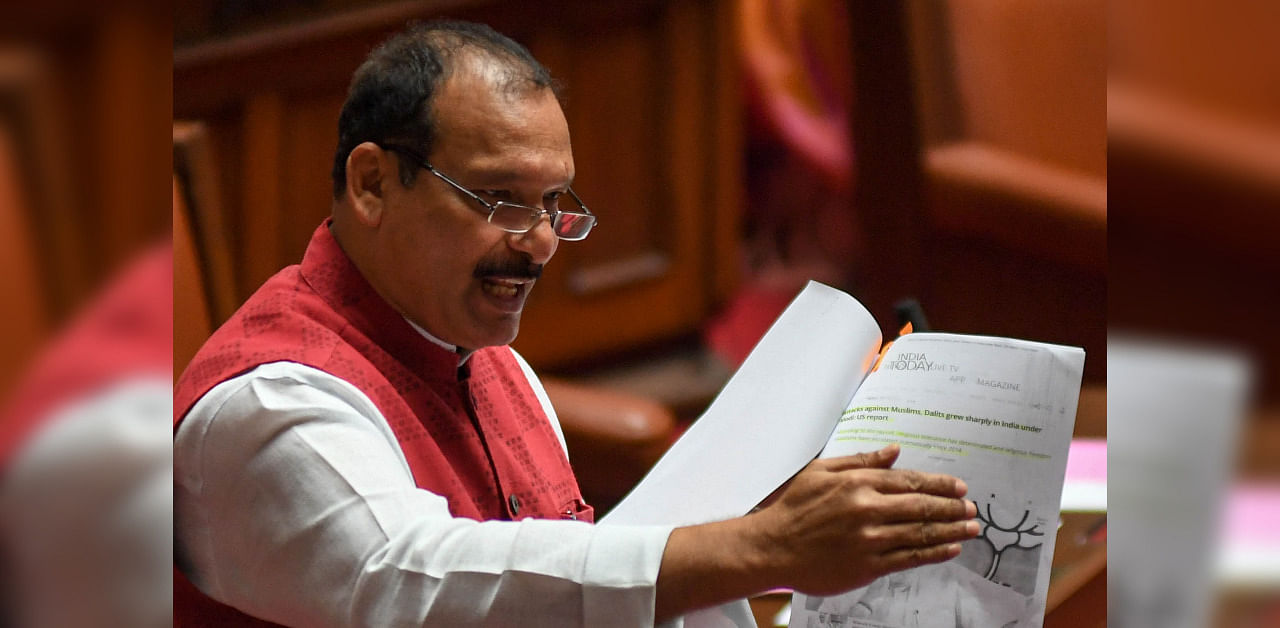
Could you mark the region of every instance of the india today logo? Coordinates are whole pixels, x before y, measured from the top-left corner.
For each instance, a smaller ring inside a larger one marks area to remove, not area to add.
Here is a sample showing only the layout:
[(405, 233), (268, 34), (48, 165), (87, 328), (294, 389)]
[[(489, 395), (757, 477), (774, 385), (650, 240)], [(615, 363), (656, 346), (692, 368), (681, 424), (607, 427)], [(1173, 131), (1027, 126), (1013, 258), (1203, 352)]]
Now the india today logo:
[(940, 371), (945, 369), (946, 365), (929, 360), (925, 352), (902, 352), (881, 364), (881, 368), (899, 371)]

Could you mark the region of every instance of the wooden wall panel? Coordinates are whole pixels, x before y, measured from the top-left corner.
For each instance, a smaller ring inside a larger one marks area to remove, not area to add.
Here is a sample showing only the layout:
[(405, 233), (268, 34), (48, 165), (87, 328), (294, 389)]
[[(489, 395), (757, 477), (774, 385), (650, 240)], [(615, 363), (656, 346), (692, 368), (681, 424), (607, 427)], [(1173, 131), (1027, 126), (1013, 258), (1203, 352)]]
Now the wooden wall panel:
[(701, 248), (711, 270), (707, 276), (712, 304), (727, 302), (737, 290), (744, 261), (740, 254), (740, 242), (743, 236), (743, 214), (746, 200), (744, 174), (745, 150), (743, 138), (744, 111), (739, 72), (740, 57), (738, 32), (740, 3), (727, 3), (717, 8), (707, 35), (715, 45), (705, 86), (711, 106), (710, 136), (707, 141), (715, 158), (710, 165), (712, 172), (703, 191), (702, 199), (710, 214), (711, 241)]
[(168, 190), (158, 183), (170, 166), (164, 140), (169, 126), (169, 92), (171, 42), (168, 21), (144, 12), (126, 9), (102, 14), (102, 20), (53, 21), (31, 33), (34, 39), (0, 49), (0, 125), (7, 125), (20, 163), (19, 177), (26, 188), (27, 218), (51, 326), (56, 326), (78, 311), (79, 306), (138, 252), (169, 234)]
[(202, 266), (205, 262), (201, 258), (190, 211), (187, 205), (185, 191), (179, 177), (175, 175), (173, 183), (173, 204), (172, 219), (173, 241), (173, 376), (176, 380), (212, 332), (213, 325), (208, 287), (202, 279)]
[[(739, 159), (738, 153), (717, 154), (710, 140), (715, 123), (716, 90), (732, 87), (707, 85), (717, 56), (716, 13), (707, 3), (673, 3), (660, 13), (594, 34), (583, 43), (591, 55), (564, 55), (564, 49), (553, 52), (552, 58), (569, 65), (561, 70), (570, 88), (569, 114), (581, 192), (604, 192), (598, 206), (602, 224), (599, 242), (594, 234), (578, 252), (576, 244), (566, 244), (550, 266), (543, 284), (535, 292), (525, 316), (524, 332), (514, 345), (534, 363), (553, 364), (591, 358), (594, 353), (623, 350), (695, 330), (713, 308), (714, 258), (735, 257), (734, 252), (715, 248), (712, 222), (721, 203), (736, 202), (736, 197), (719, 197), (707, 190), (715, 165)], [(578, 96), (586, 88), (591, 96)]]
[(17, 161), (17, 152), (5, 121), (0, 119), (0, 261), (5, 271), (0, 277), (0, 298), (7, 304), (4, 329), (0, 331), (0, 355), (6, 356), (0, 363), (0, 398), (7, 398), (10, 387), (25, 371), (28, 359), (36, 353), (51, 328), (44, 279), (36, 253), (37, 243), (29, 222), (27, 194)]
[[(672, 257), (671, 239), (654, 218), (672, 204), (670, 186), (661, 176), (664, 152), (659, 134), (663, 113), (656, 95), (665, 86), (651, 40), (660, 30), (659, 15), (650, 13), (632, 23), (602, 32), (588, 32), (577, 42), (561, 35), (537, 36), (531, 43), (534, 51), (566, 86), (566, 113), (572, 134), (577, 172), (574, 187), (591, 209), (600, 216), (600, 223), (588, 240), (562, 244), (533, 296), (532, 308), (539, 308), (544, 303), (609, 292), (636, 282), (664, 275)], [(650, 182), (650, 189), (640, 190), (636, 182)], [(592, 55), (582, 55), (580, 49), (591, 49)]]
[(281, 267), (284, 219), (282, 207), (285, 174), (282, 169), (287, 166), (282, 161), (282, 141), (284, 118), (284, 97), (277, 91), (265, 91), (249, 95), (244, 106), (244, 137), (242, 149), (237, 153), (241, 158), (236, 162), (241, 170), (243, 186), (240, 190), (240, 227), (242, 250), (237, 258), (237, 277), (240, 286), (258, 286)]
[[(312, 230), (329, 215), (332, 198), (331, 170), (337, 138), (337, 120), (345, 95), (345, 89), (295, 95), (287, 101), (282, 141), (282, 204), (277, 210), (281, 214), (287, 233), (280, 241), (281, 262), (288, 263), (301, 259)], [(299, 231), (305, 231), (302, 237), (298, 237)]]
[(166, 142), (171, 112), (168, 103), (171, 69), (165, 56), (171, 44), (167, 24), (139, 12), (122, 11), (105, 20), (100, 30), (93, 37), (90, 82), (91, 98), (94, 105), (87, 114), (93, 123), (91, 135), (81, 149), (90, 151), (95, 162), (80, 175), (91, 180), (90, 204), (95, 211), (91, 219), (96, 224), (89, 241), (98, 248), (104, 268), (121, 269), (141, 250), (169, 234), (170, 216), (161, 210), (169, 203), (169, 192), (154, 178), (171, 164)]

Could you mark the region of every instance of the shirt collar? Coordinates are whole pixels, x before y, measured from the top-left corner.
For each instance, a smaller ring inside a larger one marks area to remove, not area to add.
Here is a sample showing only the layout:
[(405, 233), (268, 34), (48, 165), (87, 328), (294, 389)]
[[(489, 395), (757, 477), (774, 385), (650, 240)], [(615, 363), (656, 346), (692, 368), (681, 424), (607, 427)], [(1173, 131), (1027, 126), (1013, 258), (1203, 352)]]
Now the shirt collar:
[(426, 339), (434, 344), (454, 353), (458, 354), (458, 366), (463, 366), (474, 352), (473, 350), (467, 350), (446, 342), (436, 337), (423, 328), (406, 317), (403, 319), (416, 331)]

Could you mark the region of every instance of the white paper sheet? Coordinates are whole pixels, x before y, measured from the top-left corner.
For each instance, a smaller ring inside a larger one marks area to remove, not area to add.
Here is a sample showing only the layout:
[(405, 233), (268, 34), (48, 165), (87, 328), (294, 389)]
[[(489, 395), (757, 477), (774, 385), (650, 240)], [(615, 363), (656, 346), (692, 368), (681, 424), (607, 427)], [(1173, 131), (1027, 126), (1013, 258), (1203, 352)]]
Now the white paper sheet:
[(744, 515), (816, 456), (830, 435), (832, 427), (879, 350), (880, 330), (864, 307), (846, 293), (811, 281), (768, 331), (711, 405), (624, 500), (602, 519), (600, 524), (655, 524), (694, 525)]
[[(878, 353), (881, 337), (873, 318), (855, 299), (840, 291), (812, 281), (776, 321), (707, 410), (624, 500), (600, 521), (600, 525), (652, 524), (693, 525), (743, 516), (815, 457), (826, 441), (839, 414)], [(687, 628), (733, 627), (752, 628), (756, 625), (745, 600), (691, 614), (683, 620)]]
[(862, 384), (821, 455), (831, 457), (873, 451), (893, 442), (903, 447), (896, 467), (952, 474), (965, 480), (978, 507), (983, 534), (967, 543), (958, 559), (890, 574), (846, 594), (826, 598), (795, 594), (790, 626), (831, 626), (870, 628), (1034, 628), (1042, 625), (1067, 456), (1075, 418), (1084, 358), (1082, 349), (1002, 338), (924, 333), (900, 337), (886, 353), (883, 363)]

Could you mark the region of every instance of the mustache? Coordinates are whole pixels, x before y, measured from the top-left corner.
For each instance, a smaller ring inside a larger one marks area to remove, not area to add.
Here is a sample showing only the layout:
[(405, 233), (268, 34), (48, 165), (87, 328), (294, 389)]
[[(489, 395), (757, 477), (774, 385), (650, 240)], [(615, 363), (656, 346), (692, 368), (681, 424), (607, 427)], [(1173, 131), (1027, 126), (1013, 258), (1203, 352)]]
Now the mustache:
[(484, 279), (490, 277), (502, 277), (524, 279), (539, 279), (542, 273), (543, 265), (533, 263), (527, 258), (515, 258), (513, 259), (489, 260), (482, 260), (473, 271), (473, 276), (478, 279)]

